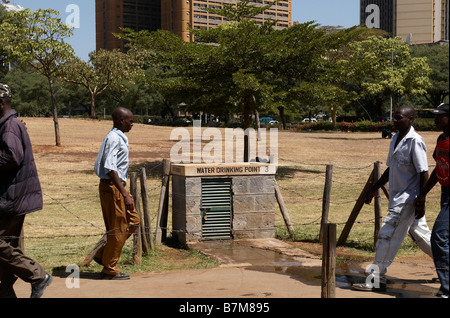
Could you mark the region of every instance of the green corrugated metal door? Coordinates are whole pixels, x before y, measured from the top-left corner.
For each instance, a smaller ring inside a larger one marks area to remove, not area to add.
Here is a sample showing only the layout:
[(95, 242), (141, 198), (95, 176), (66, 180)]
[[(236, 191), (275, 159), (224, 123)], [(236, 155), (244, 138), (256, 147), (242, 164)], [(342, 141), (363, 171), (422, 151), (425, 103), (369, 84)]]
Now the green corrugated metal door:
[(201, 200), (202, 226), (202, 239), (207, 240), (232, 239), (232, 183), (231, 179), (202, 179)]

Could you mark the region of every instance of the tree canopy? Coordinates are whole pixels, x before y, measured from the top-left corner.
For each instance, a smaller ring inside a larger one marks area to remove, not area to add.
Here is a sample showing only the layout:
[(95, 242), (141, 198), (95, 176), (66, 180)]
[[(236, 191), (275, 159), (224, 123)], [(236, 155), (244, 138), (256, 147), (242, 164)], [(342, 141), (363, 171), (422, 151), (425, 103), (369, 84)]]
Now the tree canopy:
[(54, 85), (54, 79), (59, 73), (62, 66), (74, 53), (72, 47), (64, 40), (72, 35), (73, 29), (62, 22), (57, 11), (49, 9), (45, 10), (40, 9), (32, 12), (28, 9), (24, 9), (9, 14), (7, 18), (0, 24), (0, 46), (3, 48), (7, 62), (8, 61), (31, 67), (47, 78), (51, 97), (52, 110), (55, 132), (55, 142), (57, 146), (61, 146), (56, 99)]
[[(107, 110), (119, 105), (125, 105), (142, 114), (168, 114), (175, 119), (177, 105), (186, 105), (186, 110), (195, 114), (204, 113), (213, 114), (227, 120), (239, 116), (244, 128), (249, 127), (251, 114), (273, 115), (277, 113), (284, 124), (285, 115), (297, 118), (307, 113), (323, 111), (329, 114), (335, 124), (344, 110), (361, 117), (383, 114), (389, 99), (396, 103), (411, 102), (420, 107), (429, 107), (448, 100), (448, 46), (410, 46), (402, 41), (363, 27), (344, 28), (319, 25), (313, 22), (300, 23), (285, 29), (276, 29), (276, 21), (268, 20), (261, 24), (251, 19), (273, 5), (254, 6), (250, 0), (244, 0), (235, 5), (224, 4), (221, 9), (204, 8), (211, 13), (222, 15), (227, 22), (210, 29), (190, 29), (194, 42), (186, 42), (176, 35), (166, 31), (134, 31), (127, 29), (118, 36), (131, 43), (127, 53), (101, 50), (91, 53), (87, 62), (74, 57), (73, 50), (65, 41), (73, 31), (59, 20), (58, 13), (52, 10), (24, 11), (8, 14), (0, 10), (0, 55), (16, 67), (6, 75), (13, 87), (19, 85), (22, 97), (14, 99), (24, 114), (42, 115), (50, 113), (54, 116), (56, 136), (58, 110), (81, 105), (87, 109), (90, 117), (98, 115), (96, 104)], [(34, 101), (30, 94), (44, 80), (33, 72), (38, 72), (47, 79), (49, 87), (48, 93), (37, 94)], [(46, 97), (51, 99), (52, 109), (47, 110), (42, 105)], [(0, 77), (4, 78), (9, 69), (4, 67)], [(59, 79), (64, 79), (73, 85), (64, 84)]]

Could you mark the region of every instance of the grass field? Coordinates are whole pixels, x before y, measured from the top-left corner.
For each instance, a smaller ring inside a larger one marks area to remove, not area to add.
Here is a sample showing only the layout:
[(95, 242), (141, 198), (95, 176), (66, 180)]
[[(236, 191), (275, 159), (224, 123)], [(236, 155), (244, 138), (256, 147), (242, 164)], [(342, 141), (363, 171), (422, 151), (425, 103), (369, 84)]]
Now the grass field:
[[(40, 262), (47, 268), (80, 264), (104, 232), (104, 227), (98, 195), (98, 179), (93, 170), (94, 162), (103, 139), (112, 127), (111, 122), (80, 119), (60, 119), (62, 147), (54, 146), (53, 120), (49, 118), (24, 118), (32, 143), (44, 196), (44, 210), (26, 216), (24, 229), (26, 253)], [(326, 165), (333, 165), (333, 179), (329, 221), (338, 224), (338, 237), (341, 232), (360, 193), (372, 170), (374, 162), (381, 161), (383, 171), (390, 141), (381, 137), (381, 133), (341, 133), (327, 132), (301, 133), (289, 131), (279, 131), (279, 165), (277, 180), (296, 230), (295, 243), (314, 250), (320, 246), (317, 242), (319, 233)], [(170, 140), (171, 127), (162, 127), (136, 124), (128, 135), (130, 146), (130, 171), (139, 171), (144, 165), (147, 169), (150, 209), (154, 230), (161, 180), (161, 160), (170, 157), (170, 150), (176, 142)], [(215, 266), (216, 264), (196, 253), (163, 245), (143, 260), (143, 266), (129, 266), (128, 271), (147, 271)], [(373, 256), (374, 205), (365, 205), (361, 212), (344, 248), (369, 259)], [(427, 218), (431, 229), (439, 209), (439, 190), (436, 186), (428, 196)], [(433, 165), (432, 153), (438, 133), (434, 132), (422, 132), (428, 148), (429, 166)], [(281, 214), (277, 211), (276, 215), (277, 237), (289, 240)], [(420, 252), (408, 236), (400, 253), (404, 255), (415, 255)], [(120, 261), (122, 266), (130, 262), (132, 248), (130, 240)], [(382, 196), (382, 210), (384, 215), (387, 208), (387, 200)], [(96, 264), (91, 270), (101, 270)]]

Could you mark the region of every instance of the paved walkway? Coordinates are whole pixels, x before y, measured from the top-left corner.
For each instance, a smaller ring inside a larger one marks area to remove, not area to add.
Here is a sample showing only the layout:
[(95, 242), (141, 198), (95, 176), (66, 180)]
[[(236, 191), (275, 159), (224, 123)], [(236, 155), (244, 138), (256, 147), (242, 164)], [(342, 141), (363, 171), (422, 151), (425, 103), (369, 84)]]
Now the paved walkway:
[[(219, 259), (223, 265), (212, 269), (185, 270), (142, 274), (132, 274), (130, 280), (122, 281), (110, 281), (100, 280), (97, 274), (81, 274), (79, 288), (67, 288), (66, 278), (55, 276), (53, 282), (46, 291), (43, 298), (183, 298), (191, 299), (196, 298), (284, 298), (321, 298), (320, 268), (321, 262), (319, 258), (277, 240), (270, 239), (226, 243), (217, 245), (216, 243), (201, 243), (193, 247)], [(340, 269), (337, 278), (336, 298), (384, 298), (407, 297), (432, 297), (440, 285), (431, 281), (436, 276), (434, 268), (394, 262), (389, 271), (391, 283), (387, 293), (360, 292), (349, 289), (353, 279), (364, 279), (364, 268), (369, 264), (365, 263), (348, 264), (345, 269)], [(29, 298), (30, 286), (18, 279), (15, 288), (18, 297)]]

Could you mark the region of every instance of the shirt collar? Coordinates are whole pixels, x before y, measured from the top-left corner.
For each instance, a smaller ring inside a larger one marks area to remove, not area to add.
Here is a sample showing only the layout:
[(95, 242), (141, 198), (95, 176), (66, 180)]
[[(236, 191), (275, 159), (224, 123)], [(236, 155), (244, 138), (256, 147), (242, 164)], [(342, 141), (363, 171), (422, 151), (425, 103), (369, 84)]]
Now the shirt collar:
[[(413, 135), (415, 132), (415, 130), (413, 126), (411, 126), (409, 131), (408, 132), (403, 138), (403, 140), (405, 140), (413, 137)], [(395, 134), (396, 138), (398, 138), (398, 136), (399, 132), (397, 130), (396, 136)]]
[(413, 137), (413, 134), (415, 134), (415, 130), (413, 126), (412, 125), (409, 131), (405, 137), (403, 138), (408, 138), (408, 139)]
[(113, 127), (112, 130), (114, 132), (122, 138), (127, 145), (128, 143), (128, 139), (126, 135), (119, 129), (115, 127)]
[[(398, 149), (399, 149), (400, 144), (403, 144), (403, 142), (414, 137), (413, 135), (415, 134), (415, 130), (412, 125), (409, 131), (403, 138), (399, 143), (395, 149), (394, 148), (394, 152)], [(399, 134), (399, 132), (398, 131), (396, 135), (394, 135), (392, 146), (393, 148), (395, 144)]]

